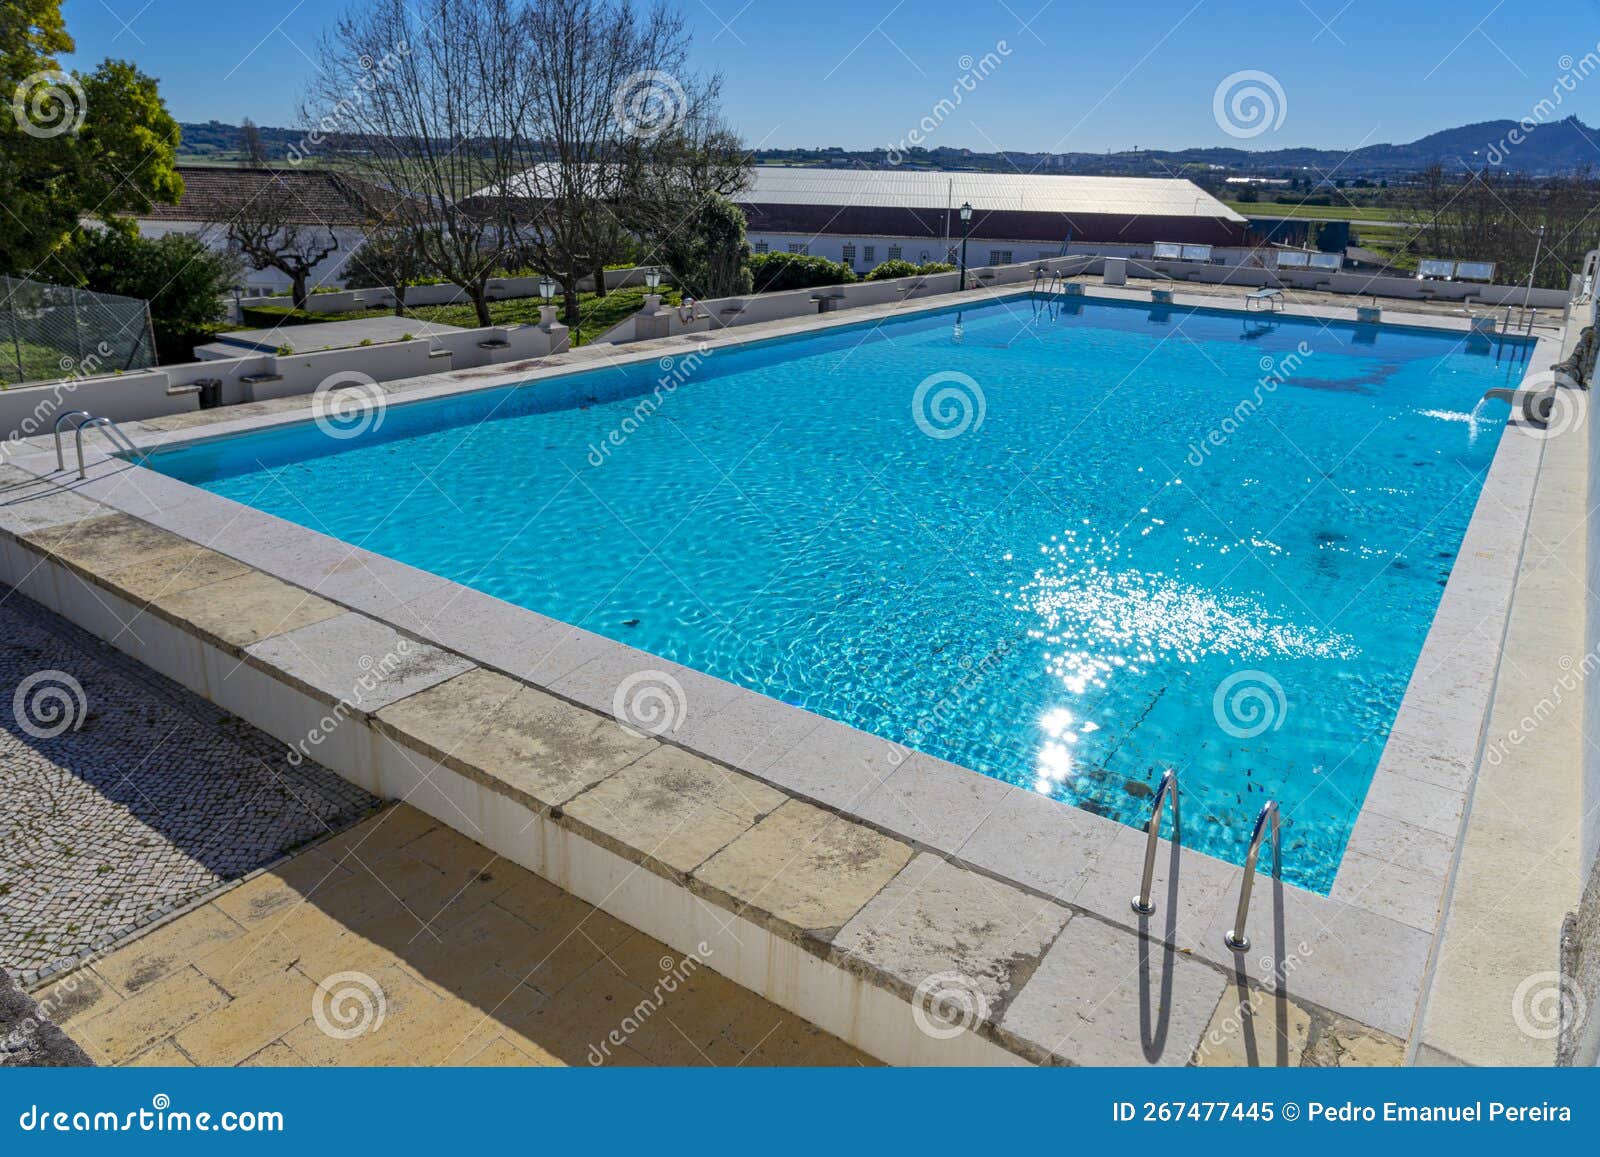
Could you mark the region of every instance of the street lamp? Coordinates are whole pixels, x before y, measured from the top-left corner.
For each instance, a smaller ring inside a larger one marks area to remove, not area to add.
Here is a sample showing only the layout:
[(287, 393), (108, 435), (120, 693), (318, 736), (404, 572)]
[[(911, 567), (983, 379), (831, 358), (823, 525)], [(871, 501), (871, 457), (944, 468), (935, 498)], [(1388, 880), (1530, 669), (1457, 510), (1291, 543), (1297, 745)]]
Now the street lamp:
[(964, 202), (958, 211), (963, 227), (963, 234), (960, 263), (960, 289), (964, 291), (967, 287), (966, 271), (967, 267), (967, 244), (970, 233), (970, 225), (973, 213), (973, 209), (970, 202)]
[(650, 267), (645, 274), (645, 282), (648, 290), (653, 293), (658, 289), (661, 279), (661, 273), (658, 267)]
[(544, 304), (549, 305), (555, 293), (556, 284), (550, 276), (542, 275), (538, 283), (538, 294)]

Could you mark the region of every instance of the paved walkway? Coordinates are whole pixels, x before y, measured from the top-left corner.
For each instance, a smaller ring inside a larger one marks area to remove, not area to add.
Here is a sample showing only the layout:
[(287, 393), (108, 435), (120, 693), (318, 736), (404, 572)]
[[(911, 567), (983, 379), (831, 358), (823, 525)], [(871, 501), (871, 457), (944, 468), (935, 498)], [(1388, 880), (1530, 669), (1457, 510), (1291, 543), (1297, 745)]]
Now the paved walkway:
[(11, 591), (0, 588), (0, 851), (0, 966), (30, 983), (314, 839), (344, 827), (377, 804), (374, 798), (317, 765), (289, 766), (284, 746)]
[(849, 1046), (492, 853), (403, 803), (286, 861), (33, 994), (97, 1063), (144, 1065), (842, 1065), (875, 1063)]

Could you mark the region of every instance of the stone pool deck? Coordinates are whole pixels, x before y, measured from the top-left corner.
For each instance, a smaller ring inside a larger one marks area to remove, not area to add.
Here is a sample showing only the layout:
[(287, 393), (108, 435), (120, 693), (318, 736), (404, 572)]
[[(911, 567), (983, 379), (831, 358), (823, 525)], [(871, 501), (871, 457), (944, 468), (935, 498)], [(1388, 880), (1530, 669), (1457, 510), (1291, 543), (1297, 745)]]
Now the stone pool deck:
[(868, 1057), (680, 954), (568, 895), (403, 803), (257, 874), (119, 949), (43, 986), (34, 994), (97, 1064), (141, 1066), (539, 1066), (628, 1065), (725, 1066), (872, 1064)]
[[(1250, 927), (1258, 946), (1242, 957), (1222, 947), (1241, 870), (1163, 840), (1155, 918), (1130, 913), (1142, 836), (1127, 828), (820, 719), (115, 460), (96, 459), (87, 482), (61, 487), (52, 459), (21, 457), (8, 477), (18, 499), (0, 510), (0, 568), (28, 594), (292, 745), (315, 737), (314, 756), (375, 795), (403, 800), (681, 953), (702, 945), (711, 968), (881, 1059), (897, 1063), (1398, 1063), (1413, 1042), (1454, 857), (1408, 865), (1410, 889), (1387, 887), (1383, 876), (1440, 838), (1453, 848), (1474, 774), (1504, 621), (1540, 460), (1535, 442), (1508, 429), (1478, 512), (1510, 511), (1473, 524), (1444, 600), (1477, 618), (1442, 614), (1428, 645), (1455, 650), (1466, 681), (1415, 680), (1351, 846), (1372, 870), (1323, 897), (1261, 880)], [(686, 694), (684, 717), (650, 739), (628, 732), (611, 716), (619, 686), (638, 675), (669, 676)], [(147, 445), (306, 417), (304, 402), (247, 415), (188, 416), (129, 431)], [(389, 390), (396, 402), (560, 374), (585, 362), (568, 356), (549, 367), (424, 379)], [(154, 585), (134, 588), (116, 575), (137, 561)], [(732, 342), (814, 327), (783, 326), (714, 339)], [(629, 356), (654, 359), (677, 342), (646, 344)], [(1418, 319), (1458, 332), (1461, 320)]]

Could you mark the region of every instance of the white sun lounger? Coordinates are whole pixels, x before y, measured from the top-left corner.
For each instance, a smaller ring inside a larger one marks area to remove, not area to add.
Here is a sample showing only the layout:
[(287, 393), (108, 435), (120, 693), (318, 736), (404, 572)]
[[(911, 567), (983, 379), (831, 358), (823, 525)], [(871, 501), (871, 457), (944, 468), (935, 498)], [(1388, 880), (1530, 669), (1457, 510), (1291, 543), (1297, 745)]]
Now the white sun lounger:
[(1246, 295), (1247, 310), (1252, 308), (1253, 303), (1261, 303), (1263, 307), (1269, 309), (1282, 308), (1284, 301), (1282, 289), (1270, 287), (1264, 287)]

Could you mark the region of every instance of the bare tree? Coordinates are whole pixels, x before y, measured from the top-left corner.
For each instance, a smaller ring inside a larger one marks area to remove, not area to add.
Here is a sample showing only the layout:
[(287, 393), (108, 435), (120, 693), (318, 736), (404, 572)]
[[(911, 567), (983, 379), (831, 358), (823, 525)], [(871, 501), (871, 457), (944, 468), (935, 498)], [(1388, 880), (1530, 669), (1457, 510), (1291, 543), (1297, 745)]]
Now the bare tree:
[(486, 285), (509, 255), (499, 199), (472, 196), (480, 188), (506, 189), (516, 174), (512, 145), (503, 135), (522, 88), (523, 65), (516, 55), (522, 16), (505, 0), (372, 0), (339, 19), (321, 45), (319, 62), (303, 110), (309, 128), (306, 152), (324, 148), (363, 180), (363, 187), (390, 204), (369, 203), (372, 216), (381, 223), (393, 221), (395, 197), (406, 202), (406, 219), (427, 269), (461, 288), (473, 303), (479, 325), (491, 324)]
[(564, 290), (564, 319), (569, 326), (579, 323), (578, 280), (601, 269), (617, 252), (619, 239), (633, 230), (626, 208), (630, 178), (650, 168), (689, 121), (705, 121), (718, 93), (717, 80), (697, 81), (686, 68), (689, 39), (683, 18), (660, 3), (644, 12), (625, 0), (538, 0), (521, 11), (516, 98), (506, 103), (503, 130), (521, 176), (505, 187), (503, 222), (538, 269), (558, 279)]
[(223, 231), (231, 247), (252, 269), (275, 269), (290, 277), (295, 308), (304, 308), (309, 298), (309, 277), (316, 267), (341, 247), (334, 229), (318, 220), (314, 210), (303, 203), (295, 190), (292, 177), (270, 170), (246, 170), (257, 175), (258, 179), (241, 181), (236, 191), (218, 204), (218, 220), (213, 223)]
[(390, 288), (394, 297), (394, 313), (396, 317), (406, 316), (406, 287), (425, 275), (427, 269), (415, 231), (402, 227), (390, 227), (373, 232), (351, 256), (345, 266), (345, 284), (351, 288)]

